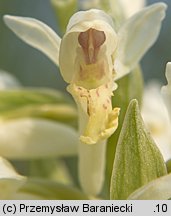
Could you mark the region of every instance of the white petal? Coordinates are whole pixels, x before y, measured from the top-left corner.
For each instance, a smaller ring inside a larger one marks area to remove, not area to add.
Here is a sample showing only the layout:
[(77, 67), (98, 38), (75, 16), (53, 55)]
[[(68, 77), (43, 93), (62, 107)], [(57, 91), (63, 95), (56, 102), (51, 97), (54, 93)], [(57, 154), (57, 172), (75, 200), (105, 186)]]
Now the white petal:
[(168, 85), (162, 87), (161, 92), (164, 99), (164, 101), (166, 105), (169, 115), (169, 116), (171, 120), (171, 62), (168, 62), (166, 66), (166, 76), (168, 83)]
[(161, 22), (165, 16), (166, 5), (163, 3), (157, 3), (153, 5), (143, 9), (128, 20), (122, 27), (119, 31), (118, 36), (119, 34), (119, 39), (118, 50), (116, 60), (114, 66), (116, 73), (117, 71), (116, 79), (118, 79), (130, 72), (141, 59), (148, 49), (153, 45), (157, 38), (160, 31), (161, 26)]
[(51, 121), (46, 120), (29, 118), (24, 118), (26, 119), (21, 119), (3, 122), (0, 123), (0, 152), (2, 156), (14, 159), (25, 159), (40, 158), (58, 156), (62, 156), (75, 155), (77, 152), (78, 135), (75, 130), (63, 124)]
[(18, 174), (17, 173), (9, 162), (1, 157), (0, 158), (0, 200), (7, 199), (11, 199), (13, 195), (17, 190), (20, 187), (24, 184), (25, 178), (22, 176), (21, 176)]
[(58, 65), (59, 53), (59, 48), (61, 39), (60, 38), (51, 28), (42, 22), (32, 18), (23, 17), (19, 17), (15, 16), (5, 15), (4, 17), (4, 21), (9, 28), (21, 39), (28, 44), (44, 53), (46, 55), (57, 65)]

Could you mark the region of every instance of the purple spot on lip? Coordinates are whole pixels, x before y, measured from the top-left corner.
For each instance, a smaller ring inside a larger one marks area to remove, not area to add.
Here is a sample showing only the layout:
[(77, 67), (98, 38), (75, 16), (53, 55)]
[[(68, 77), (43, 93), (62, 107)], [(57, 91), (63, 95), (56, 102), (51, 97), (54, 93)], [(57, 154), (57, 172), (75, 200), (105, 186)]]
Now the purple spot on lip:
[(105, 104), (104, 105), (103, 103), (103, 107), (106, 111), (107, 107)]
[(106, 38), (105, 33), (102, 31), (97, 30), (92, 28), (91, 28), (84, 32), (81, 32), (78, 37), (78, 41), (82, 48), (84, 53), (84, 56), (86, 64), (92, 64), (96, 62), (98, 53), (101, 45), (105, 42)]

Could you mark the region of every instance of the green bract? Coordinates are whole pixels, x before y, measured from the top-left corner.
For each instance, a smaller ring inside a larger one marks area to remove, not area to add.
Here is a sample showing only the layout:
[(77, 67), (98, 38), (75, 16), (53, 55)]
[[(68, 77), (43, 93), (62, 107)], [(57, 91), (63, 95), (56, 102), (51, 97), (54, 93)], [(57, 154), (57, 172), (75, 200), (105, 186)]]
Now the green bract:
[(45, 118), (43, 119), (51, 120), (64, 123), (73, 124), (74, 120), (76, 122), (77, 115), (75, 107), (71, 104), (66, 95), (61, 93), (58, 91), (46, 88), (19, 88), (17, 89), (10, 89), (0, 90), (0, 121), (6, 121), (12, 119), (16, 119), (26, 117)]
[(140, 187), (157, 178), (167, 173), (165, 164), (163, 158), (161, 154), (150, 135), (146, 130), (142, 120), (138, 106), (137, 100), (132, 100), (129, 106), (125, 116), (123, 126), (119, 138), (117, 146), (116, 151), (114, 162), (113, 171), (111, 179), (111, 186), (110, 197), (115, 200), (120, 199), (127, 199), (130, 194), (134, 191)]
[(113, 165), (113, 161), (115, 156), (115, 152), (120, 132), (122, 127), (125, 114), (130, 101), (133, 99), (137, 99), (138, 103), (141, 105), (142, 98), (143, 94), (143, 83), (142, 72), (139, 66), (137, 66), (132, 72), (122, 78), (118, 80), (117, 81), (117, 85), (120, 87), (115, 90), (115, 95), (112, 99), (112, 103), (114, 107), (118, 106), (122, 108), (120, 114), (118, 127), (115, 133), (108, 139), (107, 146), (107, 153), (106, 170), (106, 174), (105, 176), (107, 195), (109, 199), (109, 194), (110, 182)]

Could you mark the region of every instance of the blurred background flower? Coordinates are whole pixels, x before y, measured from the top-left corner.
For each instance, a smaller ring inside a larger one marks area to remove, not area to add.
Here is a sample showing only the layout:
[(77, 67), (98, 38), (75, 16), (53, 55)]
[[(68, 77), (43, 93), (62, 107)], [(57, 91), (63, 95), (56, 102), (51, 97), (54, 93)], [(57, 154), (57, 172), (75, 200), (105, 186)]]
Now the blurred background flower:
[(168, 113), (161, 94), (161, 86), (159, 83), (155, 82), (150, 82), (146, 87), (144, 93), (142, 109), (142, 115), (146, 125), (151, 134), (153, 138), (160, 150), (165, 160), (166, 161), (170, 159), (171, 159), (171, 132), (170, 134), (171, 129), (171, 125)]

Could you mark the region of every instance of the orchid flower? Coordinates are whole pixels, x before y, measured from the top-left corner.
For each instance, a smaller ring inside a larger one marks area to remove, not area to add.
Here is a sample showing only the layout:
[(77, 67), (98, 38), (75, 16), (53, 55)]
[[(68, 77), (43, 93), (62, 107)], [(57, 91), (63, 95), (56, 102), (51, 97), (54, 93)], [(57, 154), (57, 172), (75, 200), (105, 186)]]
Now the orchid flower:
[(116, 130), (118, 123), (119, 108), (112, 108), (111, 98), (116, 87), (115, 80), (124, 76), (130, 72), (140, 60), (145, 53), (154, 43), (160, 31), (161, 23), (165, 15), (166, 4), (161, 3), (157, 3), (142, 10), (126, 21), (117, 32), (110, 16), (98, 9), (91, 9), (87, 11), (80, 11), (76, 13), (71, 17), (67, 27), (66, 32), (62, 39), (49, 27), (36, 19), (5, 15), (4, 20), (6, 25), (19, 37), (27, 43), (43, 52), (46, 55), (58, 66), (64, 79), (69, 85), (67, 89), (72, 95), (78, 107), (80, 140), (79, 151), (79, 168), (81, 185), (86, 192), (90, 194), (96, 194), (100, 192), (103, 181), (105, 166), (105, 154), (106, 140)]

